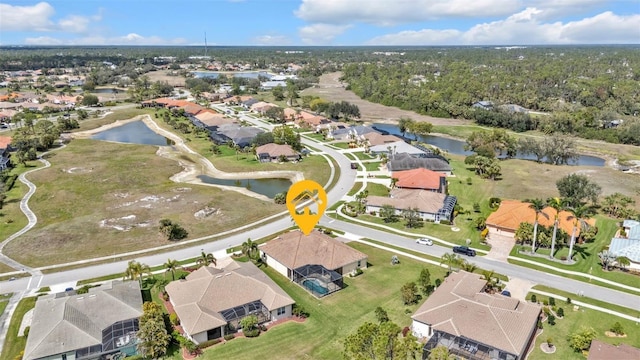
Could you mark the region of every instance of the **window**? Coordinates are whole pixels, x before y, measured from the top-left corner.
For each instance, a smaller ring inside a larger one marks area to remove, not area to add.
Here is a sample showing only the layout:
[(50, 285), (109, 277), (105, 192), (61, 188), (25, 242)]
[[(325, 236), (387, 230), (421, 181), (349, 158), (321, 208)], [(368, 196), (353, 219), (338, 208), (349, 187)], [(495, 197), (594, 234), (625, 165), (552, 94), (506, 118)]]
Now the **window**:
[(277, 309), (277, 314), (278, 316), (283, 315), (286, 313), (286, 307), (282, 307)]
[(361, 260), (358, 260), (357, 264), (357, 268), (360, 268), (361, 266)]

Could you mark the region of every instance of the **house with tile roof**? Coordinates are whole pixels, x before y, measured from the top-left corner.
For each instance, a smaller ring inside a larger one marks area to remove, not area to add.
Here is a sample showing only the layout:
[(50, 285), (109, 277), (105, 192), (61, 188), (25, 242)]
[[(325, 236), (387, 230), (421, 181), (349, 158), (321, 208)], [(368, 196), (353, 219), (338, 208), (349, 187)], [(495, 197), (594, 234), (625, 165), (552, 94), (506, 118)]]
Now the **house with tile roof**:
[(635, 220), (624, 220), (622, 227), (624, 231), (619, 232), (616, 237), (612, 238), (608, 251), (617, 257), (625, 257), (629, 259), (631, 263), (628, 267), (640, 270), (640, 222)]
[(640, 349), (626, 344), (614, 345), (603, 342), (595, 338), (591, 343), (588, 353), (587, 360), (610, 360), (614, 359), (621, 360), (627, 359), (631, 360), (634, 359), (640, 359)]
[(256, 156), (260, 162), (280, 162), (283, 158), (287, 161), (295, 161), (300, 160), (301, 157), (299, 153), (292, 149), (290, 145), (285, 144), (281, 144), (269, 143), (256, 148)]
[(142, 314), (142, 296), (138, 281), (114, 281), (89, 290), (88, 294), (60, 293), (39, 297), (34, 308), (33, 318), (23, 357), (26, 360), (45, 359), (50, 360), (88, 358), (95, 359), (118, 353), (135, 356), (137, 342), (136, 333), (139, 329), (139, 318)]
[(297, 283), (316, 296), (322, 297), (342, 289), (343, 285), (342, 276), (367, 267), (367, 255), (348, 246), (338, 238), (335, 239), (317, 230), (313, 230), (309, 235), (304, 235), (301, 231), (297, 230), (282, 234), (259, 247), (261, 255), (266, 264), (284, 276)]
[[(531, 224), (535, 223), (535, 211), (529, 207), (529, 203), (516, 200), (503, 200), (497, 210), (489, 215), (486, 221), (487, 228), (489, 229), (489, 236), (493, 234), (513, 237), (521, 222), (527, 222)], [(566, 211), (561, 211), (559, 215), (559, 228), (563, 230), (568, 234), (572, 234), (575, 220), (570, 212)], [(556, 210), (550, 207), (546, 207), (542, 212), (547, 216), (541, 215), (538, 216), (538, 223), (546, 227), (553, 226), (555, 220)], [(591, 226), (595, 225), (595, 219), (590, 219), (586, 222)], [(580, 236), (581, 228), (579, 225), (576, 230), (576, 237)]]
[(467, 359), (502, 359), (517, 360), (524, 359), (529, 348), (535, 344), (535, 336), (541, 309), (539, 305), (497, 294), (484, 293), (486, 282), (477, 274), (460, 271), (450, 274), (444, 281), (413, 314), (411, 330), (416, 337), (427, 340), (423, 350), (423, 358), (427, 358), (433, 349), (439, 346), (446, 346), (452, 355)]
[(452, 176), (452, 169), (448, 161), (442, 156), (434, 154), (421, 154), (418, 156), (412, 156), (411, 154), (403, 153), (396, 153), (391, 157), (390, 157), (387, 163), (387, 169), (391, 172), (423, 168), (442, 173), (448, 176)]
[(394, 187), (408, 189), (418, 189), (431, 191), (446, 194), (447, 184), (446, 175), (427, 169), (420, 168), (416, 169), (393, 172), (391, 177), (397, 179)]
[(179, 319), (186, 336), (197, 344), (207, 341), (220, 338), (240, 328), (239, 324), (242, 319), (250, 315), (256, 315), (260, 324), (267, 323), (291, 317), (294, 300), (267, 275), (250, 262), (237, 262), (229, 258), (218, 260), (216, 265), (212, 264), (202, 267), (188, 275), (185, 279), (173, 281), (166, 286), (170, 301)]
[(221, 125), (228, 124), (234, 124), (237, 120), (233, 118), (229, 118), (222, 114), (216, 112), (212, 110), (206, 110), (201, 112), (193, 117), (200, 123), (196, 125), (196, 121), (193, 121), (196, 126), (205, 128), (210, 131), (214, 131), (218, 129)]
[(386, 205), (391, 205), (395, 210), (396, 215), (401, 216), (404, 211), (410, 209), (416, 209), (421, 219), (431, 221), (438, 223), (443, 220), (452, 221), (454, 208), (457, 200), (456, 196), (450, 196), (442, 193), (434, 192), (429, 190), (396, 188), (390, 191), (389, 197), (379, 196), (368, 196), (366, 202), (366, 212), (370, 213), (374, 212), (379, 215), (381, 209)]

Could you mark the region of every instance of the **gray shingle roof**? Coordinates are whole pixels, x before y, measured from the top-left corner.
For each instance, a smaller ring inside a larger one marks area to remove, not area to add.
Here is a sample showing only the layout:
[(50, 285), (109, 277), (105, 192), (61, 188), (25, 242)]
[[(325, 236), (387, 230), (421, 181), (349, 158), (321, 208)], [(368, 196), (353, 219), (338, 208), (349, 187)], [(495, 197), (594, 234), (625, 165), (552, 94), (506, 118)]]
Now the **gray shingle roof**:
[(387, 164), (388, 171), (398, 171), (409, 170), (419, 168), (425, 168), (433, 171), (446, 172), (451, 172), (451, 166), (445, 161), (436, 157), (414, 157), (405, 153), (398, 153), (391, 158)]
[(62, 353), (96, 345), (102, 344), (102, 330), (117, 322), (139, 317), (142, 313), (142, 299), (138, 281), (132, 281), (126, 282), (115, 281), (93, 289), (87, 294), (58, 297), (51, 295), (39, 298), (35, 306), (32, 323), (24, 354), (24, 359), (29, 360)]

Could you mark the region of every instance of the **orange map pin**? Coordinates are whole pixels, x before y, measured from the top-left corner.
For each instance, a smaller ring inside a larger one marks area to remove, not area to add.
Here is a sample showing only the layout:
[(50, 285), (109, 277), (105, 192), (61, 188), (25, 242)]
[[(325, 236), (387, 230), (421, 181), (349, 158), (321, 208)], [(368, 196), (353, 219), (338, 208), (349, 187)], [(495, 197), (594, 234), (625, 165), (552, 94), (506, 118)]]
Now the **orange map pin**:
[[(304, 234), (309, 235), (322, 216), (326, 208), (327, 202), (327, 195), (323, 187), (314, 181), (310, 180), (302, 180), (291, 185), (287, 193), (286, 202), (287, 207), (293, 219)], [(297, 208), (302, 205), (302, 210), (298, 212)]]

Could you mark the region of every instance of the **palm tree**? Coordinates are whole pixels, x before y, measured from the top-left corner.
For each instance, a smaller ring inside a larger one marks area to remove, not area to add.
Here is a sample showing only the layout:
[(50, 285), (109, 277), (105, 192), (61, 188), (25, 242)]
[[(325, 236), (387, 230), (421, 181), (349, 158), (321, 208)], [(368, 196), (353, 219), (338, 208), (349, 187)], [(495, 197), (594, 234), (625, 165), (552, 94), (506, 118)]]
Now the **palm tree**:
[(489, 286), (492, 290), (495, 284), (495, 271), (491, 270), (484, 270), (482, 273), (483, 278), (487, 281), (488, 286)]
[(212, 253), (206, 253), (202, 250), (201, 255), (197, 260), (196, 263), (199, 265), (209, 266), (207, 265), (211, 264), (215, 265), (217, 264), (217, 260), (216, 259)]
[(537, 234), (538, 224), (538, 219), (539, 215), (542, 215), (548, 219), (550, 217), (545, 213), (543, 211), (546, 206), (545, 202), (541, 199), (537, 198), (529, 201), (530, 204), (529, 207), (535, 211), (535, 217), (533, 234), (532, 249), (532, 253), (535, 253), (536, 249)]
[(460, 259), (460, 266), (462, 270), (472, 273), (478, 268), (476, 264), (470, 262), (464, 259)]
[(551, 250), (550, 254), (550, 258), (554, 258), (554, 253), (559, 222), (560, 213), (564, 208), (563, 202), (560, 198), (554, 197), (556, 198), (549, 198), (547, 201), (547, 205), (555, 210), (554, 221), (554, 227), (552, 237)]
[(452, 265), (460, 264), (460, 260), (456, 254), (452, 253), (445, 253), (441, 258), (441, 263), (439, 264), (443, 264), (443, 263), (448, 265), (448, 270), (450, 273), (452, 269)]
[(396, 185), (399, 180), (398, 178), (392, 177), (391, 180), (391, 189), (394, 189)]
[(124, 278), (127, 278), (131, 280), (138, 280), (142, 288), (142, 279), (144, 274), (151, 274), (150, 268), (148, 265), (140, 263), (134, 260), (128, 261), (128, 266), (124, 274)]
[(572, 215), (568, 218), (573, 220), (573, 226), (571, 238), (570, 242), (569, 253), (567, 258), (569, 261), (572, 259), (573, 247), (575, 243), (577, 229), (579, 225), (583, 228), (587, 226), (586, 219), (593, 214), (593, 208), (587, 205), (583, 205), (575, 208), (566, 208), (567, 211), (571, 212)]
[(623, 269), (630, 265), (630, 259), (625, 256), (620, 256), (615, 259), (615, 260), (619, 267), (620, 267)]
[(163, 265), (166, 270), (166, 272), (171, 272), (172, 276), (172, 280), (175, 281), (175, 273), (178, 268), (179, 268), (179, 264), (177, 260), (173, 260), (169, 258), (166, 263), (163, 264)]
[(251, 260), (254, 256), (254, 255), (258, 250), (258, 244), (254, 242), (249, 238), (242, 245), (242, 253), (248, 256)]

